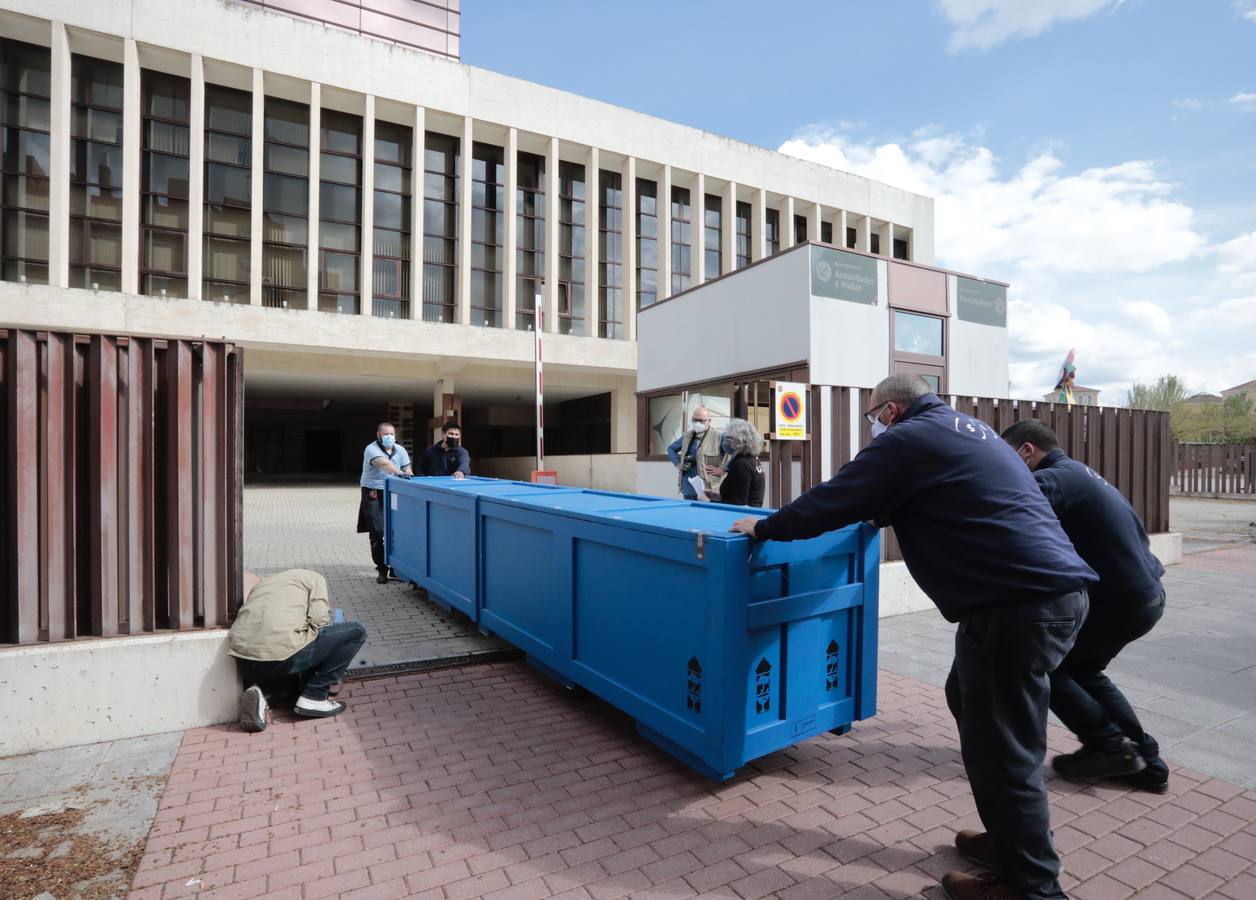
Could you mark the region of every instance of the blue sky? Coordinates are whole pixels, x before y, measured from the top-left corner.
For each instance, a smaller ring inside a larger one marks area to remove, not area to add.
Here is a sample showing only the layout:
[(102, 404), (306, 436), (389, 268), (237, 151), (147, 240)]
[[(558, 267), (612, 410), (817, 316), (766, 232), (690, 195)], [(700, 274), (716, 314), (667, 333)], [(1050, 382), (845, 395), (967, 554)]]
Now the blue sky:
[(1105, 402), (1122, 400), (1128, 383), (1174, 371), (1198, 389), (1216, 390), (1256, 377), (1256, 0), (899, 0), (893, 3), (835, 0), (590, 3), (573, 0), (466, 0), (462, 20), (464, 61), (864, 174), (936, 197), (938, 263), (1010, 281), (1013, 393), (1030, 396), (1046, 390), (1065, 351), (1077, 346), (1079, 381), (1106, 389)]

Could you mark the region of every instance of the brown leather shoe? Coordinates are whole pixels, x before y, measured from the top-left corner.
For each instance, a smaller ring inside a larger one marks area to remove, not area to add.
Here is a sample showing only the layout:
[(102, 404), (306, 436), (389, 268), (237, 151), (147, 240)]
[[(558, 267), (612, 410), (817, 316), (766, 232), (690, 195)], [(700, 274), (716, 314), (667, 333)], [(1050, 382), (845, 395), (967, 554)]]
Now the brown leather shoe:
[(955, 846), (957, 850), (963, 857), (972, 862), (987, 868), (994, 868), (997, 863), (997, 855), (993, 842), (987, 833), (973, 830), (962, 830), (955, 836)]
[(1024, 894), (990, 874), (975, 876), (955, 871), (942, 876), (941, 883), (945, 896), (950, 900), (1027, 900)]

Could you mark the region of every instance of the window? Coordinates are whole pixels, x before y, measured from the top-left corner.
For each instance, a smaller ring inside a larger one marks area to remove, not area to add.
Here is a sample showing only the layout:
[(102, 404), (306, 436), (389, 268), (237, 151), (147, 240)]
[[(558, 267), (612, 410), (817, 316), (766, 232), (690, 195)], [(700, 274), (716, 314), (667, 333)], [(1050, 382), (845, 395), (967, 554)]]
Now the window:
[(850, 249), (856, 249), (857, 241), (857, 228), (848, 226), (845, 230), (845, 246)]
[(822, 222), (820, 230), (820, 239), (822, 243), (831, 245), (833, 241), (833, 224), (830, 222)]
[(48, 284), (49, 237), (50, 113), (50, 50), (12, 40), (0, 40), (0, 133), (3, 137), (0, 183), (0, 280)]
[(562, 334), (586, 335), (586, 219), (587, 214), (585, 172), (582, 165), (562, 162), (559, 171), (560, 193), (560, 229), (558, 302), (559, 330)]
[(779, 219), (779, 210), (771, 209), (765, 211), (765, 236), (766, 252), (769, 257), (779, 252), (780, 248)]
[(425, 135), (424, 163), (423, 268), (423, 320), (431, 322), (454, 322), (457, 263), (459, 142), (457, 138), (427, 131)]
[(309, 186), (308, 171), (309, 139), (309, 106), (267, 97), (265, 101), (264, 125), (263, 222), (263, 305), (272, 308), (306, 308)]
[(360, 313), (361, 177), (362, 121), (360, 117), (325, 109), (320, 114), (319, 284), (318, 308), (322, 311), (353, 315)]
[(143, 168), (141, 190), (141, 224), (140, 293), (152, 296), (187, 297), (187, 261), (190, 134), (189, 104), (190, 80), (151, 70), (142, 70)]
[(599, 336), (614, 339), (623, 337), (622, 227), (623, 205), (621, 177), (619, 173), (601, 170), (598, 179), (599, 201), (598, 252)]
[(504, 220), (504, 153), (502, 148), (474, 142), (472, 166), (473, 175), (472, 196), (471, 324), (500, 328), (503, 307), (502, 256)]
[(252, 97), (248, 92), (207, 84), (205, 90), (205, 170), (203, 299), (244, 304), (249, 303), (252, 175)]
[(806, 216), (800, 215), (794, 215), (794, 244), (806, 243), (808, 240), (808, 221)]
[(123, 65), (74, 54), (71, 67), (72, 135), (70, 189), (69, 253), (70, 257), (69, 284), (73, 287), (112, 291), (121, 291), (123, 197)]
[(891, 371), (896, 372), (912, 372), (920, 375), (928, 381), (935, 392), (944, 391), (946, 364), (945, 318), (918, 314), (895, 309), (893, 313)]
[(736, 259), (735, 266), (738, 270), (750, 264), (752, 253), (752, 233), (751, 228), (752, 208), (750, 203), (737, 202), (736, 207)]
[(893, 239), (893, 258), (903, 260), (908, 260), (908, 242), (904, 239)]
[(675, 294), (688, 289), (691, 285), (692, 265), (691, 261), (692, 247), (692, 230), (690, 196), (690, 192), (687, 188), (673, 187), (671, 202), (671, 284), (670, 294)]
[(658, 301), (658, 249), (659, 239), (657, 185), (653, 182), (637, 179), (637, 220), (636, 251), (637, 273), (637, 305), (642, 310)]
[(722, 223), (722, 198), (708, 193), (705, 197), (704, 220), (704, 280), (710, 280), (720, 276), (722, 272), (722, 249), (721, 245)]
[(535, 328), (535, 297), (540, 291), (544, 274), (545, 224), (544, 218), (545, 202), (544, 184), (545, 172), (545, 161), (543, 157), (521, 152), (517, 154), (518, 168), (516, 183), (516, 315), (515, 329), (527, 332)]
[(646, 426), (647, 435), (646, 454), (650, 456), (665, 456), (669, 445), (682, 435), (694, 410), (699, 406), (705, 406), (711, 415), (712, 420), (711, 427), (717, 431), (724, 431), (733, 410), (732, 399), (737, 389), (734, 384), (717, 384), (693, 388), (684, 393), (675, 393), (650, 397), (646, 406), (647, 421)]
[(387, 318), (410, 318), (411, 195), (413, 130), (406, 126), (377, 120), (375, 127), (374, 150), (372, 316)]
[(875, 231), (870, 234), (870, 252), (874, 254), (880, 254), (880, 244), (879, 235)]

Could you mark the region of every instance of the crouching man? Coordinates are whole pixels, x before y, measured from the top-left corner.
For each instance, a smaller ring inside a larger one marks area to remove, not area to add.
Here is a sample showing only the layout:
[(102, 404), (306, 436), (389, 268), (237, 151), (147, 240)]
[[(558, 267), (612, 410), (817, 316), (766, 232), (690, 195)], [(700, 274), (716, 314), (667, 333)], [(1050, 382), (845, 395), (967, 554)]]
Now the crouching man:
[(263, 732), (269, 720), (268, 698), (295, 681), (299, 694), (293, 708), (295, 714), (313, 717), (333, 717), (344, 711), (347, 704), (330, 698), (331, 689), (340, 682), (366, 638), (366, 629), (357, 622), (331, 623), (327, 582), (320, 573), (303, 569), (292, 569), (262, 578), (250, 588), (230, 630), (228, 651), (235, 659), (245, 688), (240, 701), (240, 724), (246, 731)]

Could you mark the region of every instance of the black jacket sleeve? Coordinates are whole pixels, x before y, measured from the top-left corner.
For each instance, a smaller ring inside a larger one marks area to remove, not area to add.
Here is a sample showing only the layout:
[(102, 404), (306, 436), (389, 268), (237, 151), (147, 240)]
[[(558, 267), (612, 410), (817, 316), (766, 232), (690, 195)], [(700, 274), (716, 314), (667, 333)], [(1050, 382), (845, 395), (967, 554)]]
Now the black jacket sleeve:
[(1057, 517), (1061, 517), (1068, 512), (1072, 505), (1070, 497), (1057, 473), (1050, 469), (1045, 470), (1035, 470), (1033, 474), (1038, 485), (1050, 504)]
[(903, 464), (905, 449), (888, 432), (873, 441), (831, 479), (813, 488), (791, 503), (756, 524), (755, 535), (756, 539), (784, 541), (807, 539), (856, 522), (876, 519), (884, 521), (896, 506), (909, 469)]
[(733, 461), (725, 478), (720, 486), (720, 502), (732, 505), (749, 505), (754, 466), (757, 460), (750, 456), (738, 456)]

